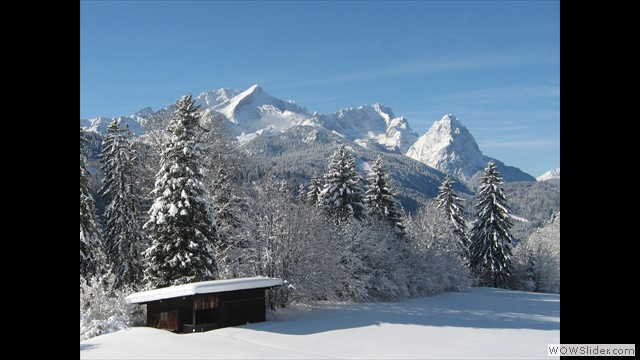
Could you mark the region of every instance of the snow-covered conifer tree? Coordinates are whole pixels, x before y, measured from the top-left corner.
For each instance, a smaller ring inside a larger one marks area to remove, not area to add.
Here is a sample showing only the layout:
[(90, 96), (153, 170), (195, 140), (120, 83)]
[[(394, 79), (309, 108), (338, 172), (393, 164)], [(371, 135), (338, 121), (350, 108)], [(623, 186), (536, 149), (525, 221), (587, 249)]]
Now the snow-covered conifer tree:
[(314, 173), (311, 178), (308, 184), (307, 188), (306, 199), (306, 203), (312, 206), (318, 206), (321, 202), (320, 194), (322, 191), (322, 186), (320, 178), (317, 174)]
[(470, 260), (470, 267), (474, 275), (478, 277), (482, 285), (505, 288), (507, 279), (513, 271), (512, 258), (512, 236), (509, 229), (513, 226), (509, 216), (509, 208), (502, 188), (503, 180), (494, 163), (490, 161), (484, 171), (479, 192), (476, 199), (477, 218), (471, 231)]
[(304, 204), (306, 201), (306, 190), (304, 184), (300, 183), (298, 188), (297, 199), (300, 203)]
[(357, 172), (355, 159), (344, 144), (329, 158), (328, 172), (324, 175), (324, 180), (325, 184), (320, 196), (323, 206), (327, 212), (338, 224), (351, 217), (360, 220), (365, 216), (365, 207), (363, 203), (364, 192), (361, 186), (361, 177)]
[(452, 187), (453, 183), (451, 176), (447, 175), (439, 188), (439, 193), (436, 199), (438, 203), (438, 208), (444, 211), (451, 224), (454, 233), (457, 239), (459, 248), (459, 253), (466, 261), (469, 256), (469, 249), (470, 241), (467, 231), (467, 227), (464, 212), (464, 207), (462, 203), (465, 200), (455, 194)]
[(368, 207), (370, 213), (373, 217), (385, 222), (393, 228), (397, 234), (403, 236), (405, 232), (405, 227), (403, 223), (403, 212), (400, 206), (389, 187), (389, 182), (387, 173), (384, 167), (382, 158), (378, 156), (368, 180), (368, 187), (365, 194), (365, 202)]
[(212, 247), (216, 240), (216, 225), (214, 219), (212, 202), (203, 182), (206, 171), (202, 163), (202, 156), (198, 133), (201, 129), (199, 122), (199, 108), (189, 94), (182, 97), (177, 101), (173, 119), (168, 129), (170, 136), (161, 155), (160, 170), (157, 175), (154, 192), (156, 198), (150, 210), (150, 219), (144, 226), (151, 229), (152, 244), (145, 252), (146, 261), (145, 278), (148, 284), (153, 287), (162, 287), (198, 281), (211, 280), (217, 276), (217, 265), (214, 259)]
[(108, 202), (104, 216), (105, 227), (104, 240), (106, 256), (114, 278), (114, 287), (119, 288), (125, 285), (135, 285), (142, 282), (142, 264), (141, 253), (145, 246), (138, 216), (138, 197), (134, 190), (136, 181), (135, 154), (132, 144), (132, 134), (128, 127), (120, 128), (120, 119), (114, 119), (109, 125), (102, 146), (101, 159), (105, 178), (100, 193)]
[(89, 191), (89, 182), (90, 174), (87, 169), (87, 165), (85, 157), (83, 153), (85, 148), (86, 140), (84, 137), (82, 128), (80, 128), (80, 274), (84, 279), (101, 273), (104, 265), (104, 255), (102, 246), (101, 233), (95, 214), (95, 205), (94, 200)]

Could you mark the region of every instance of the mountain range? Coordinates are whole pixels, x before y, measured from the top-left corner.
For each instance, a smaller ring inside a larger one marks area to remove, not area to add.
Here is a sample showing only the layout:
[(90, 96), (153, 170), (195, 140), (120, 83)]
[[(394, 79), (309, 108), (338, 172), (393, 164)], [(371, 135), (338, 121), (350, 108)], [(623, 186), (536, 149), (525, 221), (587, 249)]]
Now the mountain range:
[[(224, 115), (226, 124), (245, 150), (255, 155), (261, 150), (261, 154), (292, 152), (288, 148), (295, 140), (302, 151), (313, 143), (328, 145), (343, 142), (355, 145), (359, 148), (390, 155), (405, 162), (415, 160), (434, 169), (439, 173), (449, 174), (468, 184), (476, 182), (488, 162), (493, 160), (506, 181), (537, 181), (534, 177), (518, 169), (483, 155), (475, 140), (466, 127), (454, 115), (446, 115), (421, 136), (412, 130), (405, 116), (396, 116), (390, 108), (378, 103), (340, 110), (331, 114), (310, 113), (307, 109), (291, 100), (285, 101), (272, 96), (256, 84), (244, 91), (226, 88), (205, 92), (196, 97), (196, 103), (206, 112)], [(128, 124), (134, 135), (144, 134), (143, 126), (155, 111), (147, 107), (129, 116), (120, 116), (121, 123)], [(111, 119), (104, 117), (80, 120), (81, 126), (87, 130), (104, 134)], [(173, 104), (157, 112), (171, 110)]]

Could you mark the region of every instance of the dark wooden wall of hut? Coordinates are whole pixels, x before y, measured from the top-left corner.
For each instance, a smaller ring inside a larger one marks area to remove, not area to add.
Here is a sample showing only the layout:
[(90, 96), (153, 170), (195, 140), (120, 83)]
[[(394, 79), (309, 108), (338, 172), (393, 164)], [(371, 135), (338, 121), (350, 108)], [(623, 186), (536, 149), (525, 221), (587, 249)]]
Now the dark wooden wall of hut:
[(175, 332), (195, 332), (204, 331), (216, 328), (241, 325), (248, 323), (260, 322), (265, 321), (265, 289), (247, 289), (226, 292), (206, 294), (200, 294), (170, 299), (166, 299), (147, 303), (147, 326), (171, 330)]
[(191, 300), (189, 297), (181, 298), (166, 299), (153, 302), (147, 304), (147, 326), (171, 330), (175, 332), (183, 332), (182, 324), (192, 322)]
[(230, 292), (220, 293), (222, 306), (220, 314), (220, 319), (221, 327), (242, 325), (248, 323), (260, 322), (265, 321), (265, 289), (248, 289)]

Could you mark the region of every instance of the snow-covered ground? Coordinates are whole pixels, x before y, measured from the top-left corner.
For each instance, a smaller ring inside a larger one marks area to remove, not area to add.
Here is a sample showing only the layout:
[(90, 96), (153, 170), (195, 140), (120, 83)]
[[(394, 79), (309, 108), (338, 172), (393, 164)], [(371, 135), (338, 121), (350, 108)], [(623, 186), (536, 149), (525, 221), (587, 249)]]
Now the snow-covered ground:
[(279, 311), (266, 322), (193, 334), (178, 334), (150, 328), (134, 328), (92, 338), (80, 342), (80, 358), (85, 359), (140, 359), (271, 358), (500, 358), (504, 359), (523, 358), (547, 359), (547, 345), (560, 343), (559, 295), (522, 292), (485, 288), (474, 288), (462, 293), (447, 293), (432, 297), (416, 298), (393, 303), (347, 304), (323, 304), (313, 309), (298, 308)]

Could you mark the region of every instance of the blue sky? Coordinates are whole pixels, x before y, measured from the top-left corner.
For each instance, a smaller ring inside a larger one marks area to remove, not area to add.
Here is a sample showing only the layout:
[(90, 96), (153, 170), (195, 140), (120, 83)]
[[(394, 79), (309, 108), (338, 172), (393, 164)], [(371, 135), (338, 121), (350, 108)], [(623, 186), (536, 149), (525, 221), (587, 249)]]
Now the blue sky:
[(257, 1), (81, 1), (80, 26), (80, 118), (127, 115), (147, 106), (155, 109), (169, 105), (184, 93), (198, 93), (223, 87), (245, 89), (256, 83), (272, 95), (282, 99), (291, 99), (313, 111), (329, 113), (345, 108), (378, 102), (392, 108), (396, 115), (405, 115), (414, 130), (421, 135), (437, 120), (450, 113), (458, 117), (474, 136), (484, 154), (498, 159), (536, 176), (559, 165), (559, 1)]

